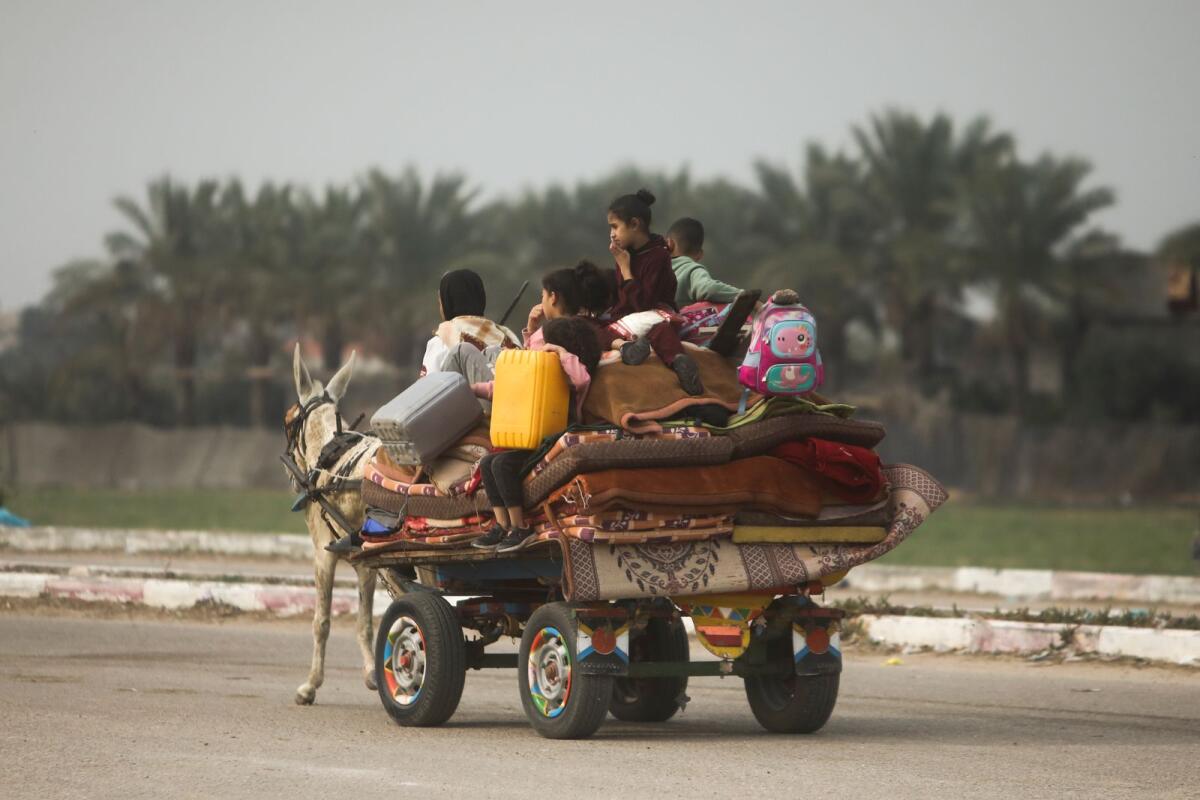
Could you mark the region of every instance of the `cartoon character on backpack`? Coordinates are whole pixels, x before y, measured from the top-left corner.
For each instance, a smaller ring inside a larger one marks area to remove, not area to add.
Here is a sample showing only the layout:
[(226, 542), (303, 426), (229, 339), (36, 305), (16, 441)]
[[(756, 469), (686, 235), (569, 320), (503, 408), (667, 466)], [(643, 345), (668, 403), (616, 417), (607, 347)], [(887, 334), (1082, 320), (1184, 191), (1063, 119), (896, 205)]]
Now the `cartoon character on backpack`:
[(816, 339), (816, 320), (808, 309), (800, 304), (798, 294), (792, 290), (778, 290), (760, 312), (753, 325), (750, 346), (738, 372), (740, 383), (749, 390), (768, 395), (795, 396), (813, 391), (823, 383), (823, 366)]

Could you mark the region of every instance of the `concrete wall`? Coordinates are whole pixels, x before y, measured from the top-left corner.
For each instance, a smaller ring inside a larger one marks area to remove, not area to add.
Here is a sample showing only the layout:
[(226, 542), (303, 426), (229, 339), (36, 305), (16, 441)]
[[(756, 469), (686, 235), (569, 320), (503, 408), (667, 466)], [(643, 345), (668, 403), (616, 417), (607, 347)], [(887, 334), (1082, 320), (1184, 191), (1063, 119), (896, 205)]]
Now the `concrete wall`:
[(283, 431), (224, 427), (166, 430), (133, 423), (81, 427), (42, 423), (19, 423), (5, 426), (0, 442), (0, 479), (11, 485), (28, 488), (58, 486), (133, 489), (201, 488), (285, 488), (286, 484), (284, 469), (278, 458), (284, 447)]
[(977, 415), (949, 415), (919, 427), (904, 421), (882, 419), (889, 433), (879, 450), (887, 461), (908, 461), (924, 467), (948, 485), (974, 492), (987, 497), (1086, 501), (1164, 499), (1193, 500), (1200, 498), (1200, 426), (1129, 425), (1107, 424), (1039, 428), (1021, 424), (1014, 418)]
[[(1127, 494), (1134, 500), (1200, 498), (1200, 427), (1099, 425), (1084, 427), (1030, 428), (1010, 418), (967, 415), (883, 419), (889, 433), (880, 450), (886, 461), (906, 461), (923, 466), (950, 486), (996, 498), (1115, 500)], [(154, 488), (280, 488), (286, 485), (282, 466), (277, 459), (284, 445), (282, 430), (215, 428), (166, 430), (130, 423), (79, 428), (43, 423), (19, 423), (0, 427), (0, 482), (21, 487), (75, 486), (131, 489)]]

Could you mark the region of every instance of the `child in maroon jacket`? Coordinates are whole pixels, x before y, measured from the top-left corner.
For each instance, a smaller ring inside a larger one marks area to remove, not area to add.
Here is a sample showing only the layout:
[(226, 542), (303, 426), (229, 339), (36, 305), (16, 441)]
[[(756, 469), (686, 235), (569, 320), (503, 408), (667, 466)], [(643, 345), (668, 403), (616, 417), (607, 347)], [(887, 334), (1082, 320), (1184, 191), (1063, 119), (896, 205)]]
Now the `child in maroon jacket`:
[(677, 314), (674, 303), (677, 284), (671, 264), (671, 252), (664, 238), (650, 231), (651, 215), (650, 207), (655, 201), (655, 196), (643, 188), (635, 194), (622, 195), (612, 202), (607, 215), (610, 234), (610, 248), (616, 263), (617, 300), (608, 313), (615, 348), (620, 347), (622, 362), (633, 365), (642, 364), (652, 351), (677, 374), (681, 386), (689, 395), (698, 395), (704, 392), (696, 362), (683, 349), (678, 333), (682, 320)]

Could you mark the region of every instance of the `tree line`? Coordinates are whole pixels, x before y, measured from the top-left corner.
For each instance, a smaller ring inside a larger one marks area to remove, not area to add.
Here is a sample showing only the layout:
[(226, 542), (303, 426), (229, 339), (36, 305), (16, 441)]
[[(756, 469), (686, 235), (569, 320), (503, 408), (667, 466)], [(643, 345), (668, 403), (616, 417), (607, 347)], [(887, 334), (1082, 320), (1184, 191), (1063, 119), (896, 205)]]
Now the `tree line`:
[[(286, 395), (287, 342), (300, 335), (320, 342), (327, 370), (336, 367), (348, 342), (360, 342), (410, 374), (437, 319), (436, 286), (443, 271), (468, 266), (486, 278), (491, 316), (499, 316), (521, 282), (584, 257), (608, 265), (605, 209), (614, 196), (645, 186), (656, 193), (655, 228), (664, 229), (676, 216), (695, 216), (707, 227), (706, 261), (718, 277), (746, 288), (796, 287), (819, 321), (819, 340), (834, 390), (902, 383), (927, 394), (943, 392), (960, 408), (1046, 419), (1080, 415), (1200, 422), (1196, 327), (1143, 325), (1127, 294), (1163, 256), (1200, 258), (1200, 224), (1176, 233), (1154, 255), (1134, 252), (1091, 223), (1092, 215), (1116, 202), (1112, 190), (1090, 183), (1091, 165), (1076, 156), (1023, 156), (1014, 138), (981, 117), (959, 124), (949, 117), (887, 110), (852, 128), (851, 146), (839, 151), (809, 143), (799, 172), (760, 160), (750, 184), (624, 167), (595, 180), (552, 185), (485, 202), (464, 175), (372, 170), (347, 184), (317, 189), (270, 181), (252, 191), (236, 179), (185, 183), (166, 176), (150, 181), (141, 197), (121, 196), (114, 201), (124, 224), (105, 238), (101, 256), (60, 267), (44, 300), (22, 312), (17, 346), (0, 355), (0, 417), (88, 421), (135, 419), (165, 425), (220, 421), (275, 424)], [(1033, 373), (1040, 353), (1057, 359), (1058, 390), (1038, 391)], [(969, 314), (972, 299), (986, 310)]]

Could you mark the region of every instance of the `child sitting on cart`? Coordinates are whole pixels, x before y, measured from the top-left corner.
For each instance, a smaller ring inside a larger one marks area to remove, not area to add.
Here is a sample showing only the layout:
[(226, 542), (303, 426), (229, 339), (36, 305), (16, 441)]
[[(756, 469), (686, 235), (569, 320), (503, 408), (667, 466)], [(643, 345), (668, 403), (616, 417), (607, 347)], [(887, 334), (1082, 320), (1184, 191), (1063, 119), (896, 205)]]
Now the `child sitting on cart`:
[[(483, 536), (472, 543), (474, 547), (495, 550), (501, 553), (519, 549), (529, 542), (534, 533), (525, 520), (522, 474), (532, 450), (508, 450), (484, 456), (479, 465), (483, 486), (495, 519), (493, 527)], [(570, 383), (572, 392), (571, 422), (581, 419), (583, 403), (592, 374), (598, 365), (601, 353), (594, 326), (576, 315), (549, 319), (540, 328), (542, 345), (531, 349), (550, 350), (557, 354)], [(471, 384), (476, 396), (491, 398), (495, 384), (491, 382)]]
[[(579, 315), (595, 329), (598, 340), (603, 326), (587, 309), (608, 307), (610, 292), (607, 278), (595, 264), (582, 259), (576, 266), (551, 271), (542, 277), (541, 301), (530, 311), (526, 327), (521, 333), (524, 349), (543, 350), (543, 334), (541, 327), (545, 321)], [(492, 346), (481, 348), (469, 343), (463, 343), (449, 349), (440, 365), (441, 371), (456, 372), (462, 375), (471, 383), (485, 383), (494, 379), (496, 362), (504, 347)], [(479, 401), (486, 415), (491, 413), (491, 401), (481, 396)], [(600, 347), (607, 349), (607, 342)]]
[(611, 290), (609, 280), (594, 263), (582, 259), (576, 266), (552, 271), (542, 277), (542, 301), (531, 309), (526, 326), (521, 332), (526, 349), (541, 349), (543, 338), (542, 325), (548, 320), (577, 316), (593, 329), (601, 352), (609, 349), (612, 340), (605, 331), (605, 326), (594, 315), (607, 309), (611, 302)]
[(680, 385), (689, 395), (701, 395), (704, 390), (696, 361), (684, 351), (678, 332), (683, 323), (675, 305), (677, 282), (671, 267), (670, 251), (663, 237), (650, 231), (652, 205), (656, 198), (648, 190), (641, 189), (635, 194), (622, 195), (612, 202), (607, 215), (610, 232), (610, 250), (616, 262), (617, 299), (606, 315), (611, 321), (608, 329), (614, 349), (619, 349), (623, 363), (634, 365), (642, 364), (652, 351), (677, 375)]
[[(728, 356), (735, 346), (742, 326), (758, 302), (761, 291), (745, 291), (716, 279), (702, 263), (705, 232), (701, 221), (685, 217), (675, 221), (668, 230), (666, 240), (672, 256), (671, 265), (677, 281), (675, 303), (685, 324), (680, 333), (686, 341), (703, 344), (723, 356)], [(701, 327), (721, 327), (715, 336), (701, 335)]]

